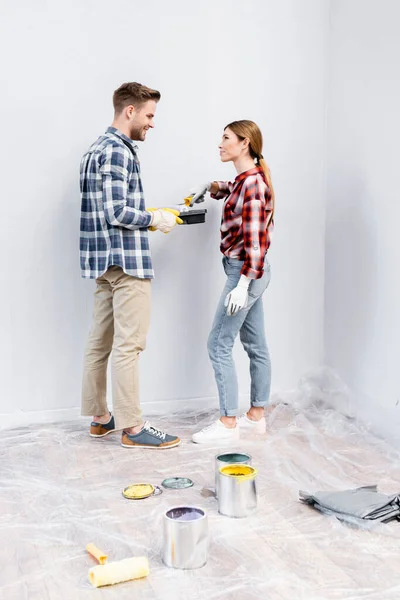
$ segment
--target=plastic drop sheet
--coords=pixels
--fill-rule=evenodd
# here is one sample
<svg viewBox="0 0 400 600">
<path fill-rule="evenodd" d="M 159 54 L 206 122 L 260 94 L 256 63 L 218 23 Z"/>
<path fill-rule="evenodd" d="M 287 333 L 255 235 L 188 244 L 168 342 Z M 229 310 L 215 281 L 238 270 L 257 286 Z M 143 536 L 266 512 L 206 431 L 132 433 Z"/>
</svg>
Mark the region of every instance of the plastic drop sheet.
<svg viewBox="0 0 400 600">
<path fill-rule="evenodd" d="M 383 440 L 373 436 L 352 414 L 351 401 L 344 387 L 330 372 L 317 372 L 301 381 L 297 390 L 275 397 L 267 416 L 268 426 L 265 436 L 242 439 L 235 447 L 194 445 L 190 440 L 191 433 L 211 422 L 217 415 L 208 413 L 169 415 L 153 420 L 154 424 L 182 437 L 180 448 L 161 451 L 125 449 L 121 447 L 119 432 L 95 441 L 89 437 L 87 420 L 3 431 L 0 440 L 1 463 L 0 480 L 0 598 L 5 600 L 156 599 L 218 599 L 243 600 L 260 598 L 298 600 L 398 600 L 400 596 L 400 523 L 380 524 L 369 522 L 362 528 L 342 523 L 301 503 L 298 498 L 299 491 L 335 490 L 377 484 L 380 491 L 389 494 L 400 493 L 400 458 L 398 450 Z M 208 513 L 210 540 L 208 562 L 202 569 L 190 571 L 166 568 L 161 560 L 163 512 L 179 504 L 200 506 Z M 219 514 L 215 498 L 206 491 L 214 486 L 214 455 L 228 449 L 250 453 L 257 468 L 258 510 L 245 519 L 232 519 Z M 113 561 L 135 556 L 148 556 L 151 573 L 146 579 L 128 582 L 105 588 L 93 589 L 88 580 L 88 569 L 96 564 L 84 549 L 89 542 L 96 544 Z M 182 490 L 164 490 L 163 494 L 142 500 L 126 500 L 121 491 L 131 483 L 146 482 L 159 486 L 166 477 L 190 477 L 195 486 Z"/>
</svg>

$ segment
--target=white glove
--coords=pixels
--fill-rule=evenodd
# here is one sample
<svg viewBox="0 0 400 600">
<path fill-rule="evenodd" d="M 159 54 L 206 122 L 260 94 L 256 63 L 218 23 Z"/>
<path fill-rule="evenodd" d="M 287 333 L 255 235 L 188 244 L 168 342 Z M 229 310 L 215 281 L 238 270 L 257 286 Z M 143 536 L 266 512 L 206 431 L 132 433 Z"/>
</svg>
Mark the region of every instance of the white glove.
<svg viewBox="0 0 400 600">
<path fill-rule="evenodd" d="M 232 316 L 236 315 L 239 311 L 247 306 L 248 298 L 248 288 L 252 279 L 242 274 L 238 283 L 237 287 L 227 294 L 224 305 L 227 307 L 227 315 Z"/>
<path fill-rule="evenodd" d="M 162 209 L 158 209 L 151 213 L 153 218 L 150 226 L 164 233 L 169 233 L 177 224 L 177 218 L 176 214 L 179 214 L 177 210 L 175 215 L 174 213 L 167 210 Z"/>
<path fill-rule="evenodd" d="M 196 187 L 196 188 L 192 189 L 190 195 L 192 196 L 190 206 L 194 204 L 200 203 L 205 201 L 205 195 L 211 188 L 211 182 L 208 182 Z"/>
</svg>

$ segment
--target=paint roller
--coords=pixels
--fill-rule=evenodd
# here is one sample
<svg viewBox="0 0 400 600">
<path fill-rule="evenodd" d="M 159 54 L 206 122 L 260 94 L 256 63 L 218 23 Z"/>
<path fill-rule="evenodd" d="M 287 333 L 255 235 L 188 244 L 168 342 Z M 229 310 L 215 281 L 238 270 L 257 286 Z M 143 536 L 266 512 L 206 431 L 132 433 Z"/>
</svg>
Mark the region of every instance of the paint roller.
<svg viewBox="0 0 400 600">
<path fill-rule="evenodd" d="M 107 556 L 91 543 L 86 548 L 89 553 L 101 563 L 89 569 L 88 576 L 90 582 L 95 588 L 111 585 L 141 578 L 148 576 L 150 571 L 147 557 L 133 557 L 114 562 L 107 563 Z"/>
</svg>

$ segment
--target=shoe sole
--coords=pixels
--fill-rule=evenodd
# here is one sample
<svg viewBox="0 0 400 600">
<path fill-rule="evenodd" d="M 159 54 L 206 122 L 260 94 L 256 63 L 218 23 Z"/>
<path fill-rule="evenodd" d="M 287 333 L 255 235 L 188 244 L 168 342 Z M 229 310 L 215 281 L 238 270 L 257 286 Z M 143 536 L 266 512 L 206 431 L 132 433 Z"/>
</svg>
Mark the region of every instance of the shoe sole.
<svg viewBox="0 0 400 600">
<path fill-rule="evenodd" d="M 196 444 L 213 444 L 217 443 L 220 444 L 234 442 L 240 441 L 240 436 L 238 436 L 234 438 L 228 438 L 224 439 L 199 441 L 195 441 L 192 437 L 192 442 Z"/>
<path fill-rule="evenodd" d="M 255 429 L 244 427 L 241 428 L 241 433 L 249 433 L 257 435 L 264 435 L 266 432 L 266 428 L 262 431 Z"/>
<path fill-rule="evenodd" d="M 181 440 L 178 441 L 168 446 L 159 446 L 136 444 L 125 444 L 121 442 L 121 446 L 125 448 L 140 448 L 151 449 L 164 450 L 179 446 L 181 444 Z"/>
<path fill-rule="evenodd" d="M 256 435 L 263 435 L 266 433 L 267 429 L 267 424 L 265 419 L 262 419 L 263 423 L 261 429 L 259 421 L 254 421 L 253 424 L 249 423 L 245 420 L 241 426 L 240 422 L 238 425 L 240 432 L 244 433 L 249 432 Z"/>
<path fill-rule="evenodd" d="M 108 431 L 106 433 L 102 434 L 93 434 L 89 432 L 89 436 L 93 438 L 102 438 L 108 435 L 117 431 L 116 429 Z"/>
</svg>

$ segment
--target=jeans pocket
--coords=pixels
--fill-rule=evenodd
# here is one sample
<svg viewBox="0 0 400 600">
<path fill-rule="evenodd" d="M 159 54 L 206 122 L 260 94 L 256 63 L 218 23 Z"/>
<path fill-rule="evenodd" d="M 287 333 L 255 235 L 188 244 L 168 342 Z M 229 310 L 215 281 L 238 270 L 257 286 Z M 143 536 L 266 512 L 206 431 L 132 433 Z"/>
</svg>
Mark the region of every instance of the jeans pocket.
<svg viewBox="0 0 400 600">
<path fill-rule="evenodd" d="M 240 272 L 242 268 L 243 264 L 243 261 L 238 261 L 240 260 L 232 259 L 224 256 L 223 260 L 223 264 L 224 270 L 227 276 L 234 276 L 238 275 L 238 277 L 240 276 Z"/>
</svg>

